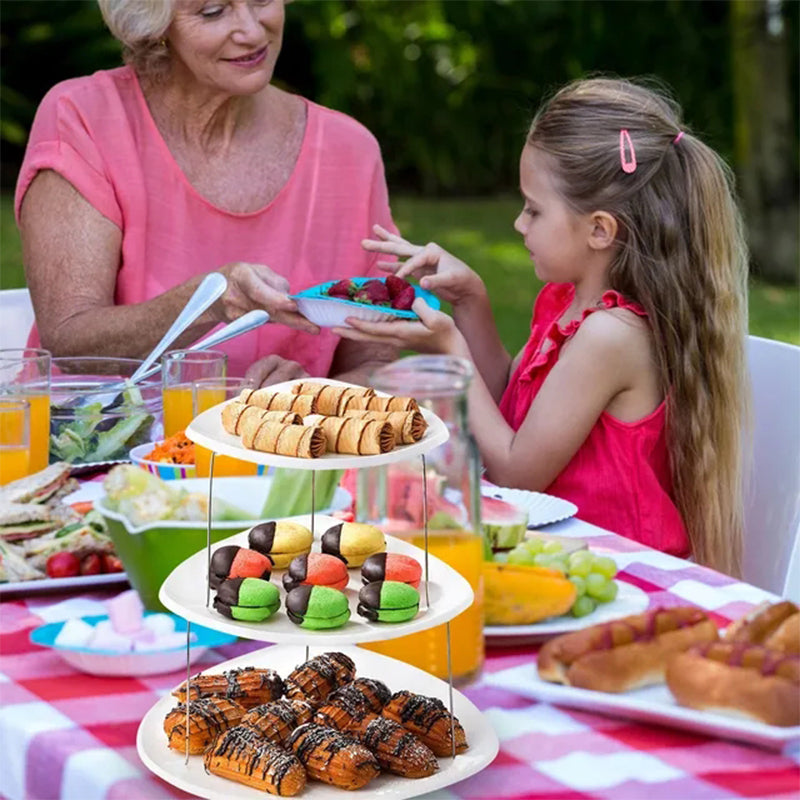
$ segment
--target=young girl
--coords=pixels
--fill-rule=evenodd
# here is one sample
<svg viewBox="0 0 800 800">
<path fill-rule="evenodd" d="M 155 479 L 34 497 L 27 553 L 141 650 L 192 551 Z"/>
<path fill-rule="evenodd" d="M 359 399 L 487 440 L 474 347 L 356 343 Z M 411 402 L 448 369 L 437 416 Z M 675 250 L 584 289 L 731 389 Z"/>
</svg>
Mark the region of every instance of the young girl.
<svg viewBox="0 0 800 800">
<path fill-rule="evenodd" d="M 745 411 L 746 249 L 729 170 L 717 154 L 686 130 L 675 103 L 648 88 L 624 80 L 590 79 L 569 84 L 543 105 L 533 121 L 520 161 L 520 182 L 524 205 L 514 224 L 529 251 L 537 277 L 546 282 L 534 305 L 530 339 L 513 361 L 500 342 L 483 281 L 468 266 L 434 244 L 419 247 L 378 227 L 364 248 L 408 259 L 381 265 L 400 276 L 420 275 L 422 285 L 453 305 L 452 318 L 417 300 L 413 306 L 422 322 L 369 323 L 352 319 L 337 334 L 359 341 L 387 342 L 424 352 L 443 352 L 471 359 L 477 371 L 469 396 L 469 420 L 490 480 L 499 485 L 547 492 L 576 502 L 579 517 L 669 553 L 688 556 L 728 573 L 737 573 L 741 546 L 741 429 Z"/>
</svg>

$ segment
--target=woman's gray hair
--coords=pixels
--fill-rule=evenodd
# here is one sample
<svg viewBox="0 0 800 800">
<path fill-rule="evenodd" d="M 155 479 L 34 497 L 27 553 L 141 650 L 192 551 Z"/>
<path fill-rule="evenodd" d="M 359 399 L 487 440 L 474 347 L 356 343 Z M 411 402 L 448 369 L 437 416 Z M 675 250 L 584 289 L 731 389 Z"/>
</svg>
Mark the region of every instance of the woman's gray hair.
<svg viewBox="0 0 800 800">
<path fill-rule="evenodd" d="M 166 41 L 164 37 L 173 19 L 175 7 L 175 0 L 97 0 L 105 23 L 114 37 L 123 44 L 123 59 L 132 66 L 140 77 L 156 78 L 165 74 L 169 67 L 170 57 Z"/>
</svg>

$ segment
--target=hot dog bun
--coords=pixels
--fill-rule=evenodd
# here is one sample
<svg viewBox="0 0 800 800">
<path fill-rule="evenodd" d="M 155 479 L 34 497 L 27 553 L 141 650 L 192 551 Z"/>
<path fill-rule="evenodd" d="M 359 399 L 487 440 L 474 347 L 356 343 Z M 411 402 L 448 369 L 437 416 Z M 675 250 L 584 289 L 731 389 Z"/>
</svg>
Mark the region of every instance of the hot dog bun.
<svg viewBox="0 0 800 800">
<path fill-rule="evenodd" d="M 671 657 L 666 670 L 666 682 L 676 700 L 683 706 L 756 720 L 770 725 L 791 726 L 800 724 L 800 657 L 787 655 L 758 645 L 721 641 L 697 647 Z"/>
<path fill-rule="evenodd" d="M 800 655 L 800 610 L 794 602 L 782 601 L 777 603 L 764 603 L 758 606 L 739 619 L 735 621 L 727 628 L 723 637 L 725 641 L 760 645 L 792 655 Z"/>
<path fill-rule="evenodd" d="M 668 609 L 656 609 L 553 638 L 543 646 L 538 657 L 538 673 L 543 680 L 589 689 L 610 692 L 622 692 L 648 685 L 663 682 L 667 659 L 674 653 L 683 651 L 694 645 L 714 641 L 718 638 L 717 628 L 701 609 L 693 607 L 676 607 Z"/>
</svg>

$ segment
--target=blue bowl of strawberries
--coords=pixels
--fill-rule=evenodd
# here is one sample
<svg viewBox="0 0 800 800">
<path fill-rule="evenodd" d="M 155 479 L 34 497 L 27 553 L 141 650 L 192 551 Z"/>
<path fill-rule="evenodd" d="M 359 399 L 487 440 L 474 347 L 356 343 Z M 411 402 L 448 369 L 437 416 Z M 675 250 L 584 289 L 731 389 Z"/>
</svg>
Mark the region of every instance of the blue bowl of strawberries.
<svg viewBox="0 0 800 800">
<path fill-rule="evenodd" d="M 438 310 L 440 306 L 439 300 L 430 292 L 397 276 L 390 275 L 385 278 L 375 278 L 359 277 L 326 282 L 310 288 L 292 296 L 301 314 L 320 327 L 346 327 L 345 320 L 350 317 L 371 321 L 388 321 L 400 319 L 416 320 L 419 316 L 410 308 L 416 298 L 423 298 L 430 307 Z"/>
</svg>

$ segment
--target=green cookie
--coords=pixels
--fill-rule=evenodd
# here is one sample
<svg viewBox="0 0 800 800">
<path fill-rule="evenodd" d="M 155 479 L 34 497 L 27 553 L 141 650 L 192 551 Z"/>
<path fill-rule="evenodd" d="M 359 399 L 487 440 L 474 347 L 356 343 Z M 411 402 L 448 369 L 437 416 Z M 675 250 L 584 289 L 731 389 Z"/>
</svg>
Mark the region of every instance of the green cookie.
<svg viewBox="0 0 800 800">
<path fill-rule="evenodd" d="M 340 627 L 348 621 L 350 616 L 349 608 L 336 617 L 317 618 L 306 616 L 300 626 L 300 627 L 312 630 L 330 629 Z"/>
<path fill-rule="evenodd" d="M 256 578 L 244 578 L 239 588 L 238 605 L 251 608 L 258 607 L 274 607 L 271 613 L 274 613 L 280 603 L 280 595 L 276 586 L 268 581 Z"/>
<path fill-rule="evenodd" d="M 231 615 L 233 619 L 242 621 L 255 622 L 263 621 L 273 615 L 278 608 L 278 603 L 268 607 L 256 607 L 234 606 L 230 607 Z"/>
</svg>

